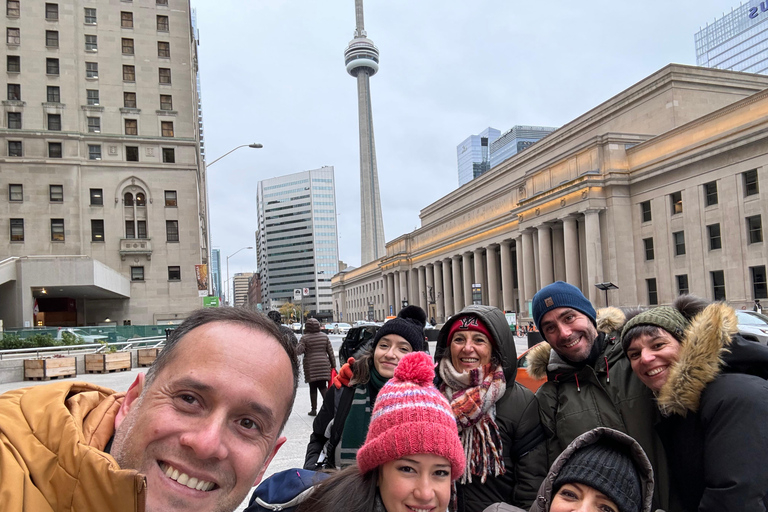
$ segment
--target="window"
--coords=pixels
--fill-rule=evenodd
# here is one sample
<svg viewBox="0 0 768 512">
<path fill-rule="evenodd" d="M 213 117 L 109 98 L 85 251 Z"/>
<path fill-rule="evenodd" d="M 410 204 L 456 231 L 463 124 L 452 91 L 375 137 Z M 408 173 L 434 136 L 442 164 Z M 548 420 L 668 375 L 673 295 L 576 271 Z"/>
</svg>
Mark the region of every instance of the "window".
<svg viewBox="0 0 768 512">
<path fill-rule="evenodd" d="M 8 156 L 13 157 L 23 157 L 22 145 L 22 141 L 8 141 Z"/>
<path fill-rule="evenodd" d="M 94 62 L 87 62 L 85 63 L 86 67 L 86 78 L 98 78 L 99 73 L 98 72 L 98 63 Z"/>
<path fill-rule="evenodd" d="M 46 33 L 46 47 L 58 48 L 59 44 L 59 35 L 58 31 L 46 30 L 45 35 Z"/>
<path fill-rule="evenodd" d="M 174 190 L 166 190 L 165 193 L 165 206 L 168 207 L 176 207 L 177 205 L 177 192 Z"/>
<path fill-rule="evenodd" d="M 22 129 L 22 114 L 19 112 L 7 112 L 8 129 Z"/>
<path fill-rule="evenodd" d="M 103 189 L 91 188 L 90 191 L 90 206 L 103 206 Z"/>
<path fill-rule="evenodd" d="M 126 161 L 131 161 L 138 162 L 139 160 L 139 148 L 136 146 L 126 146 Z"/>
<path fill-rule="evenodd" d="M 65 241 L 64 219 L 51 219 L 51 241 Z"/>
<path fill-rule="evenodd" d="M 102 150 L 101 145 L 90 145 L 89 143 L 88 148 L 89 156 L 89 160 L 101 160 L 102 154 Z"/>
<path fill-rule="evenodd" d="M 747 196 L 754 195 L 759 193 L 759 186 L 758 182 L 757 169 L 752 169 L 754 170 L 747 171 L 743 173 L 744 193 L 745 197 Z"/>
<path fill-rule="evenodd" d="M 168 280 L 171 281 L 180 281 L 181 279 L 181 275 L 180 266 L 169 266 L 168 269 Z"/>
<path fill-rule="evenodd" d="M 135 82 L 135 66 L 131 65 L 123 65 L 123 81 L 130 82 Z"/>
<path fill-rule="evenodd" d="M 172 99 L 172 95 L 160 95 L 160 109 L 163 110 L 173 110 Z"/>
<path fill-rule="evenodd" d="M 7 72 L 12 73 L 16 73 L 20 72 L 20 56 L 15 56 L 7 55 Z"/>
<path fill-rule="evenodd" d="M 127 55 L 134 55 L 134 40 L 129 38 L 122 38 L 122 54 Z"/>
<path fill-rule="evenodd" d="M 87 117 L 88 128 L 88 132 L 95 133 L 99 133 L 101 132 L 100 125 L 100 117 Z"/>
<path fill-rule="evenodd" d="M 87 105 L 98 106 L 100 102 L 99 95 L 99 90 L 95 90 L 91 89 L 90 90 L 86 90 L 87 96 Z"/>
<path fill-rule="evenodd" d="M 21 84 L 15 84 L 7 83 L 7 100 L 16 101 L 21 100 Z"/>
<path fill-rule="evenodd" d="M 133 28 L 133 14 L 132 12 L 122 11 L 121 14 L 121 27 L 126 28 Z"/>
<path fill-rule="evenodd" d="M 96 52 L 98 48 L 97 41 L 97 35 L 85 35 L 85 50 L 91 52 Z"/>
<path fill-rule="evenodd" d="M 48 158 L 62 158 L 62 142 L 48 142 Z"/>
<path fill-rule="evenodd" d="M 173 137 L 174 133 L 173 122 L 166 121 L 162 121 L 164 122 L 161 122 L 161 133 L 163 137 Z"/>
<path fill-rule="evenodd" d="M 146 206 L 146 202 L 145 195 L 142 193 L 137 193 L 135 198 L 135 202 L 137 207 L 144 207 Z"/>
<path fill-rule="evenodd" d="M 175 153 L 174 148 L 162 148 L 162 152 L 163 162 L 166 163 L 175 163 Z"/>
<path fill-rule="evenodd" d="M 169 20 L 168 16 L 162 15 L 157 15 L 157 30 L 160 31 L 165 31 L 165 32 L 169 31 Z"/>
<path fill-rule="evenodd" d="M 710 272 L 712 284 L 713 297 L 715 301 L 726 300 L 725 286 L 724 271 L 720 270 Z"/>
<path fill-rule="evenodd" d="M 670 194 L 671 207 L 671 211 L 672 215 L 678 214 L 682 213 L 683 209 L 682 198 L 682 194 L 680 191 Z"/>
<path fill-rule="evenodd" d="M 7 44 L 12 45 L 20 45 L 20 28 L 7 28 Z"/>
<path fill-rule="evenodd" d="M 131 281 L 144 281 L 144 267 L 142 266 L 132 266 L 131 269 Z"/>
<path fill-rule="evenodd" d="M 156 5 L 168 5 L 168 0 L 156 0 Z"/>
<path fill-rule="evenodd" d="M 651 207 L 651 200 L 640 203 L 641 208 L 642 222 L 649 222 L 652 220 Z"/>
<path fill-rule="evenodd" d="M 10 241 L 15 242 L 24 242 L 24 219 L 15 219 L 11 218 L 10 221 Z"/>
<path fill-rule="evenodd" d="M 140 220 L 136 222 L 137 226 L 138 238 L 141 239 L 146 239 L 147 237 L 147 228 L 146 221 L 142 220 Z"/>
<path fill-rule="evenodd" d="M 648 305 L 658 305 L 658 297 L 656 280 L 655 278 L 646 279 L 648 297 Z"/>
<path fill-rule="evenodd" d="M 125 134 L 128 135 L 138 135 L 137 123 L 137 119 L 125 119 Z"/>
<path fill-rule="evenodd" d="M 748 237 L 749 244 L 759 243 L 763 242 L 762 231 L 761 215 L 755 215 L 757 216 L 746 217 Z"/>
<path fill-rule="evenodd" d="M 58 4 L 52 3 L 45 3 L 45 16 L 46 20 L 59 20 L 59 13 Z"/>
<path fill-rule="evenodd" d="M 720 224 L 707 225 L 707 229 L 709 241 L 709 251 L 717 250 L 722 248 L 721 234 Z"/>
<path fill-rule="evenodd" d="M 97 18 L 96 9 L 94 8 L 86 8 L 84 9 L 85 13 L 85 18 L 84 20 L 85 24 L 91 25 L 95 25 L 97 22 Z"/>
<path fill-rule="evenodd" d="M 59 62 L 59 58 L 46 58 L 46 74 L 51 75 L 59 75 L 60 73 Z M 86 66 L 87 68 L 87 63 Z"/>
<path fill-rule="evenodd" d="M 49 185 L 49 192 L 50 202 L 56 202 L 60 203 L 63 202 L 63 185 Z"/>
<path fill-rule="evenodd" d="M 124 92 L 124 108 L 137 108 L 136 93 L 134 92 Z"/>
<path fill-rule="evenodd" d="M 678 293 L 680 295 L 689 294 L 688 274 L 678 275 L 676 277 Z"/>
<path fill-rule="evenodd" d="M 171 72 L 170 68 L 159 68 L 159 83 L 162 84 L 171 84 Z"/>
<path fill-rule="evenodd" d="M 705 184 L 703 186 L 705 198 L 705 206 L 710 206 L 718 204 L 718 198 L 717 183 L 713 181 Z"/>
<path fill-rule="evenodd" d="M 158 57 L 170 58 L 170 42 L 158 41 L 157 45 L 158 49 Z"/>
<path fill-rule="evenodd" d="M 757 299 L 764 298 L 768 298 L 768 286 L 766 278 L 766 266 L 756 266 L 754 267 L 750 267 L 750 271 L 753 291 L 753 298 Z"/>
<path fill-rule="evenodd" d="M 62 128 L 61 123 L 61 114 L 47 114 L 48 130 L 55 131 L 61 131 Z"/>
<path fill-rule="evenodd" d="M 23 184 L 9 184 L 9 200 L 15 202 L 19 202 L 23 201 Z"/>
<path fill-rule="evenodd" d="M 52 103 L 60 103 L 60 86 L 47 86 L 47 102 Z"/>
<path fill-rule="evenodd" d="M 168 242 L 178 242 L 179 240 L 178 221 L 174 220 L 167 220 L 166 223 L 166 238 Z"/>
<path fill-rule="evenodd" d="M 20 17 L 20 4 L 19 0 L 7 0 L 7 17 Z"/>
<path fill-rule="evenodd" d="M 104 219 L 91 219 L 91 224 L 92 242 L 104 242 Z"/>
<path fill-rule="evenodd" d="M 675 249 L 675 255 L 678 256 L 686 254 L 685 247 L 684 231 L 676 232 L 672 234 L 673 236 L 673 241 Z"/>
<path fill-rule="evenodd" d="M 653 238 L 647 238 L 643 240 L 645 253 L 645 260 L 648 261 L 654 260 L 654 249 Z"/>
<path fill-rule="evenodd" d="M 128 192 L 124 194 L 124 206 L 134 206 L 134 204 L 133 195 L 129 192 Z"/>
<path fill-rule="evenodd" d="M 130 220 L 126 220 L 128 221 L 125 221 L 125 237 L 128 239 L 135 239 L 136 237 L 135 226 L 134 221 Z"/>
</svg>

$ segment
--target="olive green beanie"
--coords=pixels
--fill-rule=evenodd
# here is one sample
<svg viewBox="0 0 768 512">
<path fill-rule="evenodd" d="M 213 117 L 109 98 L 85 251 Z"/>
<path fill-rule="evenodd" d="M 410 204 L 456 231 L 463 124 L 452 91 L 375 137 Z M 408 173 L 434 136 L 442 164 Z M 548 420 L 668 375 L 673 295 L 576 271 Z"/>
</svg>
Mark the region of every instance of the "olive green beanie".
<svg viewBox="0 0 768 512">
<path fill-rule="evenodd" d="M 656 326 L 666 331 L 679 341 L 683 339 L 685 330 L 688 324 L 686 318 L 675 308 L 668 306 L 660 306 L 640 313 L 629 320 L 625 325 L 621 334 L 622 346 L 625 354 L 632 340 L 628 339 L 627 335 L 632 328 L 644 325 Z"/>
</svg>

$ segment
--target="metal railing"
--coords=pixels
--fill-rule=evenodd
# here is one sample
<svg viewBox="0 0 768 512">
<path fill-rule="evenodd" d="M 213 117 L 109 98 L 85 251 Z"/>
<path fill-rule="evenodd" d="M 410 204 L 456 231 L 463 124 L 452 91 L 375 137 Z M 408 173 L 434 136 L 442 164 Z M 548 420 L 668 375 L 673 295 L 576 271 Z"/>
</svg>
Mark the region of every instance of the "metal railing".
<svg viewBox="0 0 768 512">
<path fill-rule="evenodd" d="M 16 349 L 0 350 L 0 360 L 9 360 L 39 358 L 42 356 L 50 356 L 62 354 L 71 355 L 101 353 L 112 347 L 116 347 L 120 352 L 127 351 L 137 348 L 158 348 L 162 346 L 166 340 L 165 336 L 154 336 L 156 337 L 136 338 L 122 342 L 116 342 L 105 344 L 100 343 L 59 346 Z"/>
</svg>

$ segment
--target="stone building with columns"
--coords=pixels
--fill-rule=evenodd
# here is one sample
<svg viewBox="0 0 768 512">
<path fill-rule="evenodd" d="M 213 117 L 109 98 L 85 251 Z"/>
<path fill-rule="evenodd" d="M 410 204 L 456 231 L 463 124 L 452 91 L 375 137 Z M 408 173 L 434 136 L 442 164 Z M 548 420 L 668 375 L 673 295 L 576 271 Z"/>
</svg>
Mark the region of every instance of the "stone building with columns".
<svg viewBox="0 0 768 512">
<path fill-rule="evenodd" d="M 627 306 L 670 303 L 679 293 L 690 292 L 713 300 L 724 299 L 738 307 L 767 296 L 766 271 L 768 256 L 762 233 L 762 216 L 768 216 L 768 90 L 768 76 L 671 64 L 563 126 L 548 137 L 421 210 L 421 227 L 388 242 L 386 256 L 367 266 L 333 278 L 334 300 L 354 289 L 361 304 L 383 291 L 384 311 L 399 310 L 403 300 L 423 306 L 439 323 L 475 300 L 530 318 L 530 302 L 537 289 L 559 279 L 578 285 L 596 306 L 612 305 Z M 346 320 L 356 320 L 357 310 L 344 308 L 348 300 L 336 300 Z M 619 287 L 606 293 L 594 285 L 608 282 Z M 372 282 L 382 282 L 380 291 L 366 287 Z"/>
</svg>

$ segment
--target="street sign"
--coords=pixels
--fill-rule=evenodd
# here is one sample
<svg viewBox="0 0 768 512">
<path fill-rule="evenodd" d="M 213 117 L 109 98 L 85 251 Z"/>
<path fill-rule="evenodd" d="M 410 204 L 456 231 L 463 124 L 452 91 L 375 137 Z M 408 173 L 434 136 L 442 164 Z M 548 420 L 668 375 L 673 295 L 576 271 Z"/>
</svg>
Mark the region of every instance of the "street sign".
<svg viewBox="0 0 768 512">
<path fill-rule="evenodd" d="M 213 296 L 209 297 L 203 297 L 203 307 L 206 308 L 219 307 L 220 305 L 219 301 L 219 297 Z"/>
<path fill-rule="evenodd" d="M 294 289 L 294 300 L 297 301 L 301 300 L 302 294 L 302 290 L 300 289 Z"/>
<path fill-rule="evenodd" d="M 470 286 L 472 286 L 472 296 L 473 304 L 478 305 L 482 304 L 482 283 L 474 283 Z"/>
</svg>

